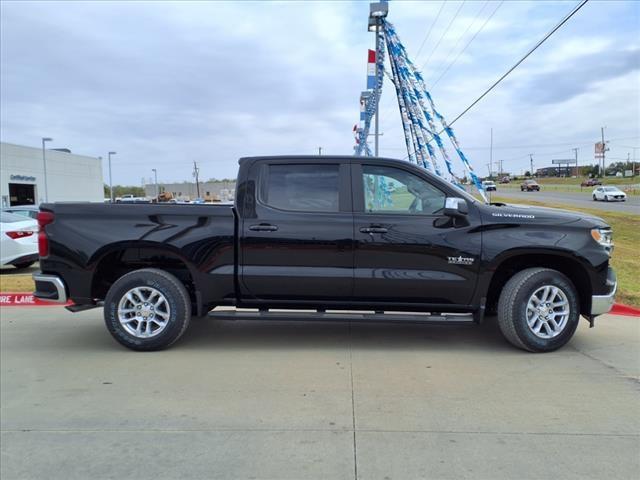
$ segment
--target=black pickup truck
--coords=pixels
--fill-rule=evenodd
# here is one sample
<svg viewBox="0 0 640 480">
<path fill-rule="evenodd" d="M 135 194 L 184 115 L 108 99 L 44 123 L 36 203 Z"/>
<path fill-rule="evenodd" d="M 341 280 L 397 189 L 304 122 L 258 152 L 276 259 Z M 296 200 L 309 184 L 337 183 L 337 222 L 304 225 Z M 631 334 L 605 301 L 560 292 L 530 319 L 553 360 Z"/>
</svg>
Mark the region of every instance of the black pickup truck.
<svg viewBox="0 0 640 480">
<path fill-rule="evenodd" d="M 609 264 L 612 247 L 612 229 L 599 218 L 553 209 L 481 203 L 470 194 L 408 162 L 382 158 L 338 156 L 244 158 L 240 160 L 235 205 L 145 205 L 70 203 L 42 204 L 39 216 L 40 273 L 34 274 L 37 298 L 60 302 L 73 301 L 72 312 L 103 305 L 106 326 L 117 341 L 134 350 L 154 350 L 170 346 L 184 333 L 192 315 L 220 317 L 363 320 L 369 321 L 482 322 L 485 313 L 496 314 L 505 338 L 519 348 L 536 352 L 551 351 L 565 344 L 576 331 L 580 315 L 590 321 L 611 309 L 616 288 L 616 277 Z M 218 306 L 248 307 L 256 311 L 244 312 Z"/>
</svg>

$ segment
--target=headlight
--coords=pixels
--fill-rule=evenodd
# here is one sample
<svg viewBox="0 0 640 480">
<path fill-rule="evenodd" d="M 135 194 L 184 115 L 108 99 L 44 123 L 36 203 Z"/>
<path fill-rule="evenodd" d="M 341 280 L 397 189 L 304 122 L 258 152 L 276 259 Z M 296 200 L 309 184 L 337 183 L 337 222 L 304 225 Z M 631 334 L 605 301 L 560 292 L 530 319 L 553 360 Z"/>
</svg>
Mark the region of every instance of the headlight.
<svg viewBox="0 0 640 480">
<path fill-rule="evenodd" d="M 612 230 L 609 228 L 595 228 L 591 230 L 591 235 L 594 240 L 610 252 L 613 248 L 612 235 Z"/>
</svg>

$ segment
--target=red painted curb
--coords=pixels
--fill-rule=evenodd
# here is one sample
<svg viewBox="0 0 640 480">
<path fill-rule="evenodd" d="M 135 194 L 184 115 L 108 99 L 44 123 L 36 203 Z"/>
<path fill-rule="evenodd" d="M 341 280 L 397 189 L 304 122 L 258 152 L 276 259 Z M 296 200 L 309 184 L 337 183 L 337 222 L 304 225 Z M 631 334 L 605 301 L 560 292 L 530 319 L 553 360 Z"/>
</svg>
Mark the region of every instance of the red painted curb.
<svg viewBox="0 0 640 480">
<path fill-rule="evenodd" d="M 635 307 L 630 306 L 618 303 L 615 303 L 610 313 L 616 315 L 635 316 L 640 317 L 640 309 Z"/>
<path fill-rule="evenodd" d="M 0 292 L 0 306 L 3 307 L 37 306 L 63 306 L 70 305 L 73 303 L 70 301 L 65 304 L 45 301 L 34 297 L 33 292 Z"/>
</svg>

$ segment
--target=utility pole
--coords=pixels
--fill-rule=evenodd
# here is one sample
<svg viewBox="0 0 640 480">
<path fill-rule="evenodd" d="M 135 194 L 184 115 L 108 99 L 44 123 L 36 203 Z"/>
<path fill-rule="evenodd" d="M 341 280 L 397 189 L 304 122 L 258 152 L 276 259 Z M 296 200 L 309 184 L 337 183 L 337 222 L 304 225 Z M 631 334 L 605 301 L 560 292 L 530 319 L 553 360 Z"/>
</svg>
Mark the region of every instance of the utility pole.
<svg viewBox="0 0 640 480">
<path fill-rule="evenodd" d="M 199 169 L 197 165 L 196 161 L 194 161 L 194 169 L 193 174 L 195 178 L 197 195 L 197 198 L 200 198 L 199 181 Z"/>
<path fill-rule="evenodd" d="M 108 152 L 108 161 L 109 175 L 110 195 L 110 202 L 113 203 L 114 201 L 113 189 L 112 180 L 111 158 L 111 156 L 116 154 L 118 152 Z"/>
<path fill-rule="evenodd" d="M 530 156 L 530 176 L 533 177 L 533 154 L 529 154 Z"/>
<path fill-rule="evenodd" d="M 578 148 L 574 148 L 572 149 L 574 152 L 575 156 L 575 160 L 576 176 L 578 177 L 580 176 L 580 172 L 578 166 Z"/>
<path fill-rule="evenodd" d="M 492 176 L 492 165 L 493 164 L 490 163 L 486 164 L 486 165 L 488 169 L 489 174 L 489 178 L 493 177 Z"/>
<path fill-rule="evenodd" d="M 322 154 L 322 147 L 318 147 L 318 155 L 321 156 Z"/>
<path fill-rule="evenodd" d="M 493 145 L 493 130 L 491 127 L 490 132 L 490 164 L 493 164 L 493 159 L 492 161 L 493 155 L 492 156 Z"/>
</svg>

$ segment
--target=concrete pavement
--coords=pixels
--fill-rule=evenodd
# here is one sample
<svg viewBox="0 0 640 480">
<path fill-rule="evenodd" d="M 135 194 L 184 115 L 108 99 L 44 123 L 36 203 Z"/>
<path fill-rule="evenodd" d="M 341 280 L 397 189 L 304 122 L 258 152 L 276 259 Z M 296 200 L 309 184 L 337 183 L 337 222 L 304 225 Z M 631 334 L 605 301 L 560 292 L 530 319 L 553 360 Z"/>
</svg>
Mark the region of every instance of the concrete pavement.
<svg viewBox="0 0 640 480">
<path fill-rule="evenodd" d="M 640 318 L 601 316 L 593 330 L 583 321 L 572 343 L 558 352 L 534 355 L 513 349 L 500 336 L 494 321 L 480 327 L 363 324 L 194 321 L 183 339 L 167 352 L 135 353 L 121 347 L 107 334 L 99 309 L 73 315 L 58 307 L 4 308 L 0 313 L 1 476 L 4 480 L 31 478 L 65 479 L 108 478 L 410 479 L 415 478 L 637 478 L 640 473 Z"/>
</svg>

